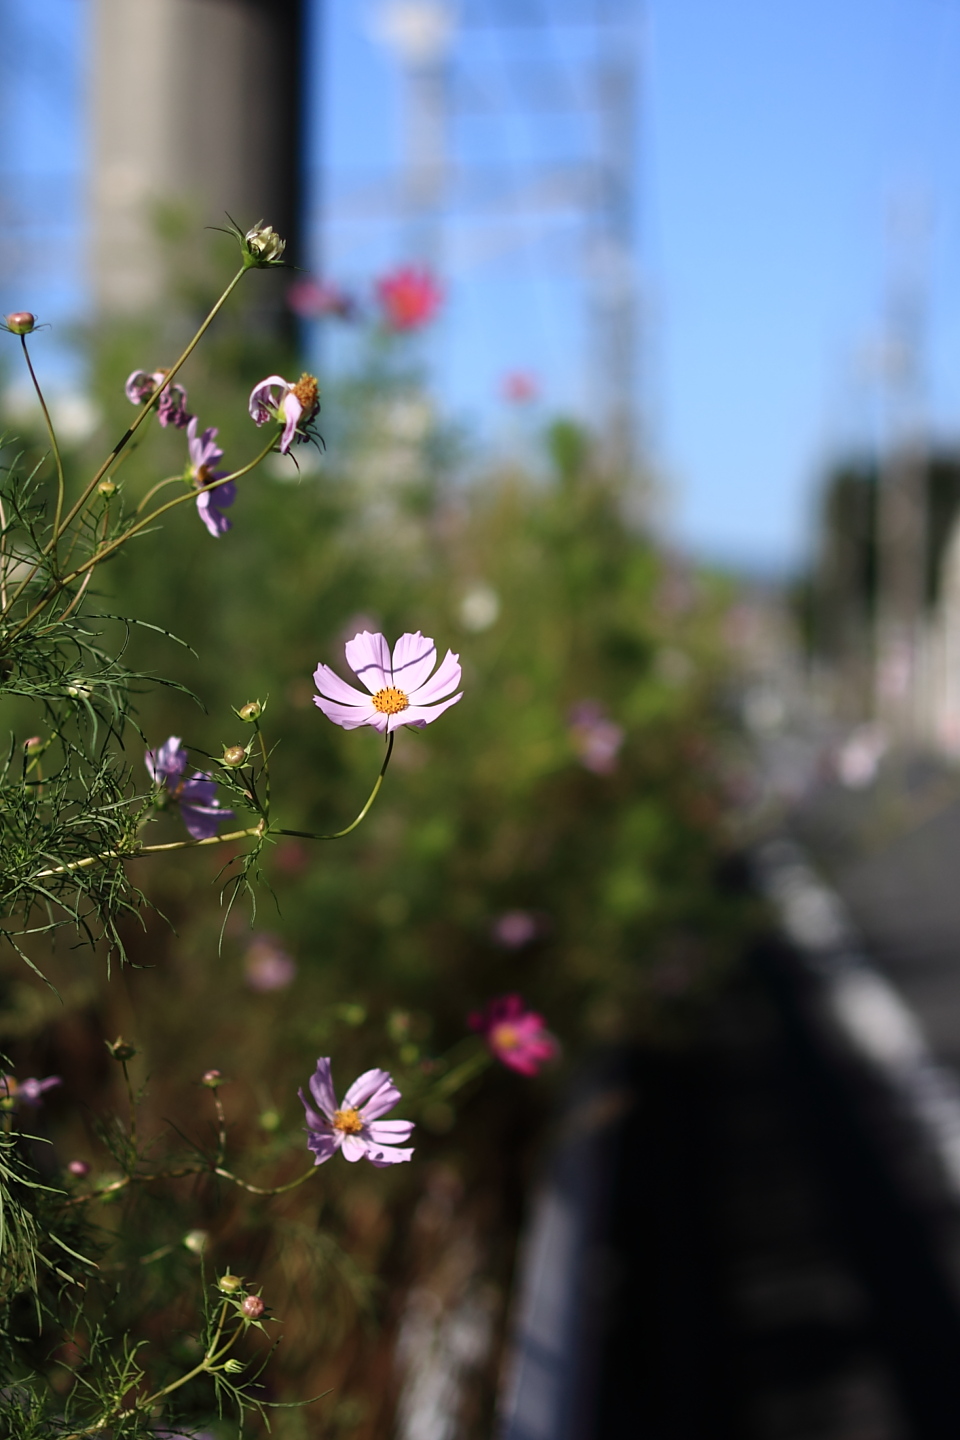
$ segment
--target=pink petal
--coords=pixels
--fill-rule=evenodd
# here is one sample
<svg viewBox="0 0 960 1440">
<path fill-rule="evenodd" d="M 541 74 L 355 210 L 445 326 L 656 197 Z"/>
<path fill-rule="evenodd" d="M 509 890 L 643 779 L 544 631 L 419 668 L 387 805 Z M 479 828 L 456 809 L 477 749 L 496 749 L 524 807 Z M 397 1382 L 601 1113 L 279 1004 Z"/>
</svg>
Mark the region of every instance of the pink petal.
<svg viewBox="0 0 960 1440">
<path fill-rule="evenodd" d="M 434 720 L 448 708 L 459 701 L 462 697 L 462 692 L 447 700 L 431 706 L 418 706 L 412 705 L 400 712 L 389 717 L 388 729 L 392 731 L 404 725 L 416 725 L 421 728 Z"/>
<path fill-rule="evenodd" d="M 308 1147 L 315 1155 L 315 1165 L 321 1164 L 333 1156 L 339 1147 L 339 1134 L 335 1135 L 317 1134 L 312 1131 L 308 1138 Z"/>
<path fill-rule="evenodd" d="M 360 1113 L 364 1124 L 374 1121 L 394 1107 L 401 1097 L 399 1091 L 388 1075 L 385 1082 L 362 1107 Z"/>
<path fill-rule="evenodd" d="M 257 425 L 261 425 L 271 418 L 266 411 L 266 405 L 276 405 L 275 397 L 270 393 L 272 387 L 278 387 L 285 390 L 289 388 L 288 383 L 283 377 L 276 375 L 271 375 L 256 385 L 250 394 L 248 408 L 251 416 Z"/>
<path fill-rule="evenodd" d="M 410 1161 L 414 1152 L 413 1148 L 403 1149 L 391 1146 L 381 1147 L 368 1144 L 366 1154 L 368 1161 L 378 1168 L 383 1168 L 388 1165 Z"/>
<path fill-rule="evenodd" d="M 316 1070 L 309 1082 L 309 1087 L 314 1100 L 327 1117 L 331 1120 L 338 1107 L 334 1088 L 332 1084 L 331 1062 L 328 1057 L 318 1058 Z"/>
<path fill-rule="evenodd" d="M 403 634 L 394 646 L 392 664 L 393 684 L 409 696 L 426 681 L 436 662 L 436 649 L 434 641 L 418 632 Z"/>
<path fill-rule="evenodd" d="M 345 1159 L 353 1163 L 367 1157 L 367 1146 L 360 1135 L 345 1134 L 341 1148 Z"/>
<path fill-rule="evenodd" d="M 380 732 L 384 731 L 389 717 L 376 711 L 371 704 L 365 711 L 358 706 L 345 706 L 327 700 L 320 696 L 314 696 L 314 703 L 335 723 L 348 730 L 369 724 Z"/>
<path fill-rule="evenodd" d="M 318 690 L 329 699 L 343 703 L 362 706 L 368 713 L 371 707 L 368 695 L 349 685 L 328 666 L 320 664 L 315 672 L 313 677 Z"/>
<path fill-rule="evenodd" d="M 462 671 L 458 662 L 460 657 L 449 650 L 433 677 L 418 689 L 405 691 L 412 705 L 421 705 L 430 703 L 447 695 L 459 685 Z"/>
<path fill-rule="evenodd" d="M 385 1121 L 381 1120 L 366 1125 L 364 1133 L 375 1143 L 381 1145 L 400 1143 L 408 1139 L 414 1127 L 414 1122 L 402 1120 Z"/>
<path fill-rule="evenodd" d="M 279 447 L 281 453 L 288 453 L 295 436 L 298 423 L 303 412 L 303 408 L 297 396 L 291 392 L 287 393 L 281 403 L 280 410 L 285 419 L 285 424 Z"/>
<path fill-rule="evenodd" d="M 387 1071 L 377 1068 L 366 1071 L 357 1078 L 349 1088 L 344 1097 L 342 1105 L 342 1109 L 355 1108 L 359 1109 L 386 1084 L 391 1085 L 391 1077 Z"/>
<path fill-rule="evenodd" d="M 347 661 L 353 671 L 372 694 L 391 685 L 390 651 L 386 640 L 382 634 L 363 631 L 346 644 L 345 651 Z"/>
</svg>

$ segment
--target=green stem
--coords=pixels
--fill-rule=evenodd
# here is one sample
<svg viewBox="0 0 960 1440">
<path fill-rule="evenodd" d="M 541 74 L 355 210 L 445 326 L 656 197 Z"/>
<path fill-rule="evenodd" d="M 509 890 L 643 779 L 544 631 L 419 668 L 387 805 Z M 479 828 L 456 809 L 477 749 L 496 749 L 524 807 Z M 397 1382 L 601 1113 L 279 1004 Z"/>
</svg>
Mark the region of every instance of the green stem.
<svg viewBox="0 0 960 1440">
<path fill-rule="evenodd" d="M 342 830 L 329 834 L 321 834 L 281 828 L 271 829 L 271 834 L 319 840 L 331 840 L 347 836 L 362 822 L 371 808 L 381 788 L 392 754 L 396 732 L 390 732 L 387 742 L 386 754 L 376 781 L 369 797 L 360 812 L 352 823 Z"/>
<path fill-rule="evenodd" d="M 56 465 L 58 486 L 53 535 L 54 564 L 56 565 L 56 545 L 62 511 L 65 489 L 63 466 L 54 428 L 43 394 L 30 357 L 25 334 L 20 337 L 24 356 L 34 388 L 41 406 Z"/>
<path fill-rule="evenodd" d="M 277 1187 L 259 1187 L 244 1181 L 223 1167 L 217 1167 L 213 1173 L 236 1184 L 250 1193 L 262 1196 L 274 1196 L 289 1192 L 303 1183 L 316 1173 L 317 1167 L 312 1165 L 311 1168 L 293 1181 Z"/>
</svg>

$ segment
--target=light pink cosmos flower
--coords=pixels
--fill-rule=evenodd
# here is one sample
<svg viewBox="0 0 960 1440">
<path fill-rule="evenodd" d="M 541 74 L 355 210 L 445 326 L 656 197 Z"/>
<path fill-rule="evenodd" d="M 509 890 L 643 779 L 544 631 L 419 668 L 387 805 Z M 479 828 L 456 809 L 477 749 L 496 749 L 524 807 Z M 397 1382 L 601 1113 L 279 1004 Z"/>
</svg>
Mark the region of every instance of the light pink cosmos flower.
<svg viewBox="0 0 960 1440">
<path fill-rule="evenodd" d="M 313 675 L 319 694 L 313 702 L 335 723 L 349 730 L 368 724 L 381 732 L 389 732 L 405 725 L 422 728 L 462 698 L 462 693 L 450 694 L 461 682 L 460 657 L 448 650 L 444 659 L 432 675 L 437 653 L 434 641 L 418 632 L 402 634 L 394 647 L 392 657 L 384 634 L 362 631 L 345 645 L 346 661 L 370 693 L 366 695 L 346 683 L 328 666 L 320 664 Z"/>
<path fill-rule="evenodd" d="M 518 910 L 511 910 L 502 913 L 494 921 L 491 929 L 494 940 L 504 948 L 513 950 L 520 949 L 529 944 L 536 938 L 541 928 L 537 916 L 528 911 Z"/>
<path fill-rule="evenodd" d="M 515 993 L 490 1001 L 485 1009 L 469 1016 L 468 1021 L 470 1028 L 481 1033 L 492 1054 L 505 1065 L 526 1076 L 536 1075 L 541 1065 L 555 1057 L 558 1052 L 557 1041 L 546 1031 L 542 1015 L 526 1009 L 522 998 Z"/>
<path fill-rule="evenodd" d="M 316 1070 L 309 1082 L 310 1095 L 317 1108 L 313 1108 L 302 1088 L 297 1092 L 306 1110 L 308 1147 L 315 1155 L 315 1165 L 324 1164 L 339 1148 L 350 1163 L 364 1158 L 379 1168 L 410 1160 L 413 1150 L 396 1148 L 408 1139 L 414 1127 L 412 1122 L 400 1120 L 386 1121 L 379 1119 L 400 1100 L 400 1094 L 388 1072 L 373 1068 L 360 1076 L 345 1093 L 342 1105 L 338 1105 L 332 1082 L 330 1058 L 318 1058 Z"/>
<path fill-rule="evenodd" d="M 232 523 L 222 512 L 234 503 L 236 496 L 236 485 L 233 480 L 208 489 L 216 481 L 222 480 L 230 472 L 214 468 L 223 456 L 223 452 L 216 443 L 217 427 L 209 427 L 198 436 L 198 419 L 192 416 L 188 425 L 189 472 L 194 484 L 200 490 L 196 502 L 199 515 L 211 535 L 217 539 L 232 528 Z"/>
<path fill-rule="evenodd" d="M 164 386 L 156 401 L 158 421 L 163 428 L 171 424 L 177 428 L 185 428 L 191 418 L 186 408 L 187 395 L 185 389 L 177 383 Z M 164 380 L 168 372 L 162 369 L 155 372 L 133 371 L 125 383 L 125 394 L 132 404 L 142 405 Z"/>
<path fill-rule="evenodd" d="M 264 993 L 286 989 L 293 981 L 297 972 L 296 962 L 282 947 L 276 936 L 264 932 L 253 939 L 244 958 L 245 983 L 254 991 Z"/>
<path fill-rule="evenodd" d="M 0 1101 L 5 1101 L 14 1108 L 20 1105 L 26 1105 L 32 1108 L 38 1108 L 42 1103 L 42 1098 L 45 1093 L 63 1083 L 60 1076 L 51 1076 L 41 1079 L 30 1077 L 19 1082 L 12 1075 L 0 1075 Z"/>
<path fill-rule="evenodd" d="M 602 705 L 592 700 L 585 700 L 572 708 L 569 715 L 569 731 L 573 746 L 582 765 L 595 774 L 608 775 L 615 771 L 619 752 L 625 737 L 624 729 L 608 718 Z"/>
<path fill-rule="evenodd" d="M 296 383 L 287 381 L 278 375 L 269 376 L 254 387 L 249 398 L 249 413 L 258 427 L 272 420 L 282 423 L 284 427 L 279 446 L 280 453 L 287 453 L 294 442 L 307 439 L 304 429 L 319 411 L 318 387 L 317 378 L 304 372 Z"/>
</svg>

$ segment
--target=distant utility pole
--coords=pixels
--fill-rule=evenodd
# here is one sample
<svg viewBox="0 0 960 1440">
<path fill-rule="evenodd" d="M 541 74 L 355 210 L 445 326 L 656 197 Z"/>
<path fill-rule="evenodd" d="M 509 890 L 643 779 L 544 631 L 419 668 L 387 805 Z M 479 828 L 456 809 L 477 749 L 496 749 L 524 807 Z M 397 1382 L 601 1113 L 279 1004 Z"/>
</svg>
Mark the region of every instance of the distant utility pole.
<svg viewBox="0 0 960 1440">
<path fill-rule="evenodd" d="M 164 206 L 191 212 L 199 225 L 226 225 L 226 211 L 245 227 L 263 218 L 288 239 L 291 253 L 297 253 L 303 135 L 302 94 L 305 0 L 93 0 L 92 72 L 90 90 L 92 119 L 91 274 L 96 303 L 105 313 L 134 314 L 156 305 L 163 295 L 164 266 L 156 219 Z"/>
</svg>

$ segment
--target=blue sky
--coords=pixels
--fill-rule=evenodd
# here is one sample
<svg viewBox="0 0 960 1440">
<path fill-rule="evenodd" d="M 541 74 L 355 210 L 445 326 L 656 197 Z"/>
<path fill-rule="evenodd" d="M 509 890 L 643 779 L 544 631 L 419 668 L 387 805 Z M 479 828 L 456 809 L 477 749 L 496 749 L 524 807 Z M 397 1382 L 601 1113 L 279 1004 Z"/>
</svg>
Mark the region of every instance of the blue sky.
<svg viewBox="0 0 960 1440">
<path fill-rule="evenodd" d="M 960 432 L 960 166 L 950 99 L 960 67 L 960 0 L 648 0 L 643 46 L 637 256 L 644 298 L 642 398 L 648 436 L 663 478 L 658 510 L 669 532 L 698 551 L 773 571 L 797 564 L 806 549 L 815 479 L 826 455 L 874 437 L 882 411 L 876 361 L 890 286 L 909 273 L 925 303 L 925 402 L 930 423 L 945 438 Z M 443 233 L 449 309 L 429 348 L 443 402 L 486 435 L 496 436 L 506 423 L 496 390 L 504 370 L 528 367 L 542 378 L 545 410 L 565 409 L 590 416 L 590 388 L 576 227 L 526 228 L 527 244 L 504 250 L 498 232 L 467 225 L 456 213 Z M 83 301 L 77 248 L 83 156 L 81 73 L 88 0 L 0 0 L 0 114 L 3 187 L 29 215 L 51 214 L 51 223 L 30 229 L 32 247 L 20 269 L 34 306 L 56 321 Z M 315 118 L 313 159 L 326 157 L 328 193 L 342 194 L 360 178 L 383 176 L 398 157 L 400 88 L 393 60 L 371 36 L 370 5 L 360 0 L 326 0 L 322 40 L 324 88 Z M 587 152 L 590 120 L 554 112 L 533 120 L 514 110 L 457 119 L 457 153 L 516 176 L 530 160 Z M 402 238 L 395 225 L 337 226 L 326 235 L 331 271 L 359 283 L 379 265 L 402 257 Z M 492 30 L 459 38 L 460 53 L 485 86 L 501 87 L 511 57 L 524 64 L 519 35 Z M 584 72 L 585 34 L 556 24 L 526 56 L 575 88 Z M 0 303 L 22 304 L 0 276 Z M 562 10 L 570 0 L 545 0 L 540 9 Z"/>
</svg>

